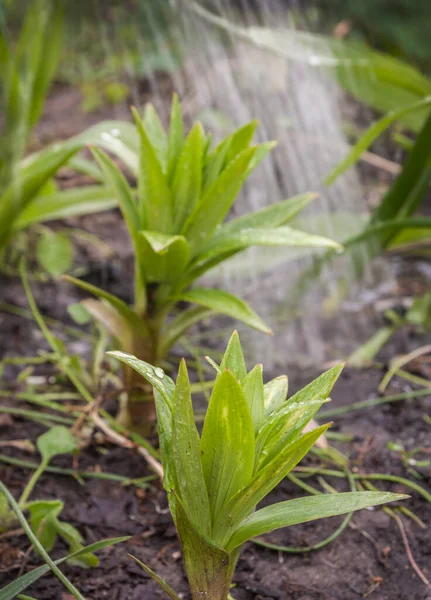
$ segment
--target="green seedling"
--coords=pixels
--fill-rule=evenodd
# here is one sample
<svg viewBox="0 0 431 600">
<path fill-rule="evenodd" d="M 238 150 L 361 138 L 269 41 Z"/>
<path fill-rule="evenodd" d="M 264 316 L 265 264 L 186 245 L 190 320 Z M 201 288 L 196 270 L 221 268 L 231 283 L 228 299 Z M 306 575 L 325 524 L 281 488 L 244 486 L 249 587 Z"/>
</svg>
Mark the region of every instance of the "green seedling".
<svg viewBox="0 0 431 600">
<path fill-rule="evenodd" d="M 28 511 L 30 515 L 29 522 L 32 530 L 47 553 L 53 548 L 58 537 L 63 538 L 69 546 L 70 553 L 81 551 L 83 539 L 78 530 L 70 524 L 58 518 L 64 507 L 64 503 L 59 500 L 39 500 L 27 502 L 37 482 L 55 456 L 74 452 L 78 447 L 76 438 L 71 434 L 70 430 L 63 426 L 55 426 L 37 438 L 36 445 L 42 459 L 40 465 L 34 472 L 24 489 L 18 502 L 19 508 L 23 511 Z M 4 496 L 0 494 L 0 507 L 1 529 L 9 529 L 15 521 L 15 515 L 8 507 L 8 502 Z M 96 566 L 98 561 L 94 554 L 89 553 L 79 557 L 78 563 L 85 566 Z"/>
<path fill-rule="evenodd" d="M 58 566 L 66 561 L 77 562 L 86 555 L 93 555 L 93 553 L 121 542 L 126 541 L 129 537 L 112 538 L 97 542 L 73 552 L 67 556 L 53 561 L 32 530 L 22 511 L 7 487 L 0 480 L 0 497 L 4 497 L 11 510 L 34 548 L 46 564 L 31 570 L 0 589 L 0 600 L 12 600 L 15 598 L 32 600 L 29 596 L 25 596 L 21 593 L 39 579 L 51 571 L 60 581 L 72 596 L 78 600 L 85 600 L 81 593 L 63 573 Z"/>
<path fill-rule="evenodd" d="M 199 277 L 229 258 L 253 245 L 282 246 L 329 247 L 340 250 L 340 246 L 327 238 L 312 235 L 285 225 L 315 198 L 315 194 L 307 194 L 279 202 L 259 211 L 224 222 L 245 180 L 274 146 L 273 142 L 251 144 L 258 122 L 252 122 L 240 128 L 213 147 L 201 124 L 197 121 L 186 138 L 178 97 L 174 96 L 168 134 L 151 104 L 146 107 L 143 118 L 133 110 L 140 141 L 140 155 L 137 196 L 113 161 L 97 147 L 92 150 L 108 185 L 116 196 L 128 228 L 135 255 L 134 302 L 132 307 L 117 297 L 83 281 L 68 277 L 74 283 L 99 298 L 84 300 L 85 308 L 109 330 L 118 348 L 135 355 L 149 363 L 159 365 L 171 347 L 191 326 L 215 313 L 220 313 L 241 321 L 267 334 L 271 330 L 243 300 L 221 289 L 201 288 L 188 289 Z M 130 399 L 128 419 L 140 425 L 155 414 L 154 403 L 146 385 L 126 365 L 125 380 Z M 178 305 L 185 302 L 193 306 L 178 313 Z"/>
<path fill-rule="evenodd" d="M 176 384 L 160 370 L 132 356 L 119 352 L 110 353 L 142 375 L 154 387 L 165 485 L 171 511 L 180 537 L 185 565 L 193 599 L 227 600 L 233 573 L 243 544 L 247 541 L 276 529 L 402 499 L 407 496 L 383 492 L 351 492 L 336 494 L 324 494 L 285 501 L 256 510 L 257 506 L 269 493 L 302 459 L 331 424 L 322 425 L 306 433 L 301 433 L 321 406 L 329 400 L 329 395 L 342 369 L 342 365 L 332 368 L 287 400 L 287 377 L 279 377 L 263 385 L 262 364 L 247 372 L 238 334 L 234 332 L 220 365 L 213 364 L 217 373 L 201 436 L 196 428 L 186 364 L 181 362 Z M 166 583 L 155 577 L 172 598 L 179 598 Z M 153 572 L 144 565 L 149 574 Z"/>
</svg>

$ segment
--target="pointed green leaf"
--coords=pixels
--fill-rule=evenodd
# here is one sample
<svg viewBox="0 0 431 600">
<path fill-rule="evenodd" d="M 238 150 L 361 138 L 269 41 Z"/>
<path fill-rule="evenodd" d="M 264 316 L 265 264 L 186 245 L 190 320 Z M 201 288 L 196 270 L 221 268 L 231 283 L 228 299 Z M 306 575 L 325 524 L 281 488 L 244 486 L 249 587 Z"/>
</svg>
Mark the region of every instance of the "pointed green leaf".
<svg viewBox="0 0 431 600">
<path fill-rule="evenodd" d="M 407 114 L 412 112 L 416 112 L 423 107 L 427 107 L 431 105 L 431 95 L 430 95 L 410 105 L 397 110 L 392 111 L 371 125 L 369 129 L 362 136 L 352 149 L 345 159 L 342 160 L 331 172 L 327 177 L 325 181 L 325 185 L 330 185 L 346 170 L 357 162 L 366 149 L 394 122 L 398 120 Z"/>
<path fill-rule="evenodd" d="M 183 236 L 175 235 L 168 235 L 154 231 L 140 231 L 139 234 L 141 240 L 140 247 L 141 250 L 140 259 L 145 276 L 145 280 L 149 282 L 173 282 L 180 278 L 184 271 L 189 261 L 190 255 L 190 250 L 187 241 Z"/>
<path fill-rule="evenodd" d="M 328 370 L 288 399 L 286 402 L 287 405 L 292 406 L 296 405 L 300 406 L 302 403 L 320 399 L 327 399 L 344 367 L 344 363 L 341 363 Z"/>
<path fill-rule="evenodd" d="M 182 232 L 183 225 L 198 203 L 201 194 L 202 178 L 202 162 L 204 135 L 203 129 L 201 124 L 197 121 L 191 130 L 185 142 L 180 156 L 178 160 L 172 183 L 172 188 L 174 215 L 174 228 L 175 232 Z"/>
<path fill-rule="evenodd" d="M 235 330 L 231 336 L 221 362 L 220 369 L 223 373 L 227 368 L 236 378 L 239 383 L 243 384 L 247 375 L 246 365 L 242 349 L 238 332 Z"/>
<path fill-rule="evenodd" d="M 328 428 L 330 424 L 325 424 L 305 434 L 282 450 L 272 461 L 257 473 L 253 477 L 249 484 L 241 490 L 225 505 L 213 527 L 213 536 L 216 542 L 223 546 L 227 544 L 234 530 L 244 518 L 250 515 L 256 506 L 302 459 L 308 452 L 315 442 Z"/>
<path fill-rule="evenodd" d="M 239 154 L 250 146 L 258 125 L 258 120 L 254 120 L 236 130 L 232 135 L 230 140 L 229 149 L 227 156 L 227 161 L 228 163 L 235 158 Z"/>
<path fill-rule="evenodd" d="M 141 141 L 140 150 L 140 161 L 138 181 L 139 201 L 140 229 L 145 229 L 157 231 L 164 233 L 173 233 L 173 202 L 171 192 L 165 175 L 154 148 L 139 116 L 136 110 L 132 109 L 138 129 Z"/>
<path fill-rule="evenodd" d="M 408 498 L 406 495 L 383 492 L 348 492 L 344 493 L 314 496 L 290 500 L 266 507 L 251 515 L 242 522 L 233 534 L 227 546 L 228 551 L 257 536 L 280 528 L 307 522 L 322 518 L 345 514 L 353 511 Z"/>
<path fill-rule="evenodd" d="M 277 141 L 270 141 L 259 144 L 256 152 L 253 156 L 247 168 L 246 177 L 248 177 L 263 160 L 277 145 Z"/>
<path fill-rule="evenodd" d="M 156 154 L 158 161 L 164 173 L 166 171 L 167 163 L 167 158 L 168 140 L 165 129 L 161 122 L 158 114 L 154 107 L 151 103 L 147 103 L 144 108 L 144 113 L 142 121 L 147 135 Z"/>
<path fill-rule="evenodd" d="M 207 158 L 204 174 L 202 190 L 202 194 L 205 195 L 208 190 L 216 180 L 218 178 L 226 163 L 228 153 L 231 141 L 231 135 L 215 148 L 210 153 Z"/>
<path fill-rule="evenodd" d="M 235 296 L 225 291 L 216 289 L 206 288 L 196 288 L 182 293 L 176 299 L 197 304 L 239 320 L 256 329 L 265 333 L 272 333 L 271 330 L 249 306 L 247 303 Z"/>
<path fill-rule="evenodd" d="M 209 537 L 211 531 L 211 517 L 209 501 L 202 468 L 199 445 L 200 443 L 199 436 L 196 426 L 192 403 L 190 385 L 187 370 L 184 359 L 182 359 L 176 383 L 175 393 L 173 399 L 173 444 L 176 478 L 176 491 L 189 518 L 199 532 Z"/>
<path fill-rule="evenodd" d="M 288 379 L 286 375 L 282 375 L 270 381 L 264 385 L 264 415 L 266 419 L 270 414 L 276 410 L 285 402 L 288 391 Z"/>
<path fill-rule="evenodd" d="M 165 374 L 161 368 L 153 366 L 146 362 L 126 353 L 118 351 L 108 351 L 107 355 L 112 356 L 131 367 L 146 379 L 161 395 L 167 404 L 172 408 L 173 397 L 175 390 L 175 385 L 171 378 Z"/>
<path fill-rule="evenodd" d="M 73 216 L 78 216 L 96 213 L 113 208 L 117 205 L 117 199 L 109 187 L 92 185 L 73 189 L 68 189 L 48 195 L 38 195 L 30 202 L 18 216 L 13 225 L 14 230 L 23 229 L 35 223 L 44 222 L 56 219 L 64 219 Z"/>
<path fill-rule="evenodd" d="M 184 145 L 184 126 L 179 99 L 177 94 L 174 94 L 172 100 L 169 135 L 168 152 L 167 178 L 170 183 L 171 182 L 180 156 Z"/>
<path fill-rule="evenodd" d="M 216 228 L 226 217 L 236 197 L 239 192 L 246 177 L 247 169 L 256 151 L 257 147 L 252 147 L 239 154 L 235 160 L 231 162 L 209 188 L 193 212 L 189 217 L 183 229 L 183 233 L 188 240 L 192 248 L 192 253 L 196 254 L 210 235 L 214 232 Z"/>
<path fill-rule="evenodd" d="M 322 236 L 307 233 L 297 229 L 286 226 L 274 228 L 253 228 L 235 231 L 218 238 L 215 242 L 211 241 L 207 246 L 205 250 L 200 253 L 192 266 L 198 266 L 204 262 L 210 261 L 219 255 L 223 255 L 229 253 L 235 253 L 251 246 L 277 246 L 321 248 L 329 248 L 341 250 L 342 246 L 337 242 Z"/>
<path fill-rule="evenodd" d="M 264 417 L 264 397 L 263 374 L 263 366 L 260 364 L 254 367 L 247 375 L 244 381 L 243 387 L 243 391 L 248 403 L 252 419 L 255 434 L 261 425 Z"/>
<path fill-rule="evenodd" d="M 286 199 L 282 201 L 274 203 L 258 211 L 240 216 L 233 219 L 224 224 L 214 235 L 211 241 L 216 242 L 226 234 L 254 228 L 270 228 L 279 227 L 290 221 L 296 216 L 314 200 L 318 197 L 316 193 L 306 193 Z"/>
<path fill-rule="evenodd" d="M 136 242 L 136 236 L 140 226 L 139 217 L 135 201 L 133 197 L 131 189 L 125 177 L 111 159 L 103 152 L 93 146 L 92 152 L 102 171 L 106 179 L 106 182 L 110 185 L 118 200 L 119 205 L 129 231 L 132 241 Z"/>
<path fill-rule="evenodd" d="M 265 422 L 256 440 L 256 472 L 262 469 L 270 462 L 281 452 L 283 448 L 297 439 L 305 427 L 311 420 L 322 406 L 328 400 L 320 399 L 319 400 L 307 401 L 302 405 L 289 405 L 285 403 L 280 409 L 272 414 Z"/>
<path fill-rule="evenodd" d="M 224 371 L 217 379 L 211 397 L 204 423 L 200 447 L 202 464 L 213 518 L 215 518 L 226 503 L 233 496 L 249 482 L 252 474 L 254 462 L 254 436 L 253 425 L 248 405 L 240 386 L 235 377 L 228 371 Z"/>
<path fill-rule="evenodd" d="M 43 187 L 52 177 L 61 166 L 75 153 L 80 149 L 80 145 L 75 143 L 70 143 L 59 148 L 51 147 L 35 156 L 24 166 L 19 170 L 19 176 L 14 178 L 10 184 L 0 196 L 0 248 L 7 240 L 12 230 L 12 224 L 21 212 L 34 198 Z"/>
</svg>

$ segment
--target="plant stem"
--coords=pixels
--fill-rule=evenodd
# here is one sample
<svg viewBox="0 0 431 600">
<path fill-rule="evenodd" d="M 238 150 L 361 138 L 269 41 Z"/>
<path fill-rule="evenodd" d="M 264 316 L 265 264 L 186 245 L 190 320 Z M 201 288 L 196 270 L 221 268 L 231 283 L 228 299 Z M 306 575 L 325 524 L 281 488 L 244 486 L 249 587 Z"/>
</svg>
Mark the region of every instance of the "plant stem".
<svg viewBox="0 0 431 600">
<path fill-rule="evenodd" d="M 342 415 L 350 412 L 372 407 L 377 405 L 411 399 L 428 395 L 430 395 L 430 389 L 422 389 L 390 396 L 369 399 L 364 401 L 362 401 L 330 410 L 322 410 L 319 416 L 324 419 L 328 417 L 332 417 Z"/>
<path fill-rule="evenodd" d="M 48 465 L 48 461 L 42 461 L 30 478 L 27 484 L 22 493 L 18 503 L 19 507 L 23 510 L 26 504 L 28 499 L 40 477 L 43 473 Z"/>
</svg>

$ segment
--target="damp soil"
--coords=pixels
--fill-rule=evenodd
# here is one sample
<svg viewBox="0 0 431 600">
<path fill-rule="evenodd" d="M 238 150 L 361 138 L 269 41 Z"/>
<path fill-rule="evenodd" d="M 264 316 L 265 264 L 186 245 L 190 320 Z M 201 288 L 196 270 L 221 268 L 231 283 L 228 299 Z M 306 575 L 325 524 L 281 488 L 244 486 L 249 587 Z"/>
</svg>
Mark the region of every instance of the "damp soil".
<svg viewBox="0 0 431 600">
<path fill-rule="evenodd" d="M 45 474 L 34 490 L 33 498 L 60 499 L 66 504 L 61 517 L 78 528 L 87 544 L 109 537 L 131 535 L 128 541 L 100 552 L 100 567 L 87 569 L 66 565 L 62 569 L 88 600 L 157 600 L 165 594 L 127 555 L 131 554 L 148 564 L 184 598 L 189 598 L 179 545 L 163 491 L 157 481 L 145 490 L 97 479 L 87 480 L 84 485 L 71 477 Z M 394 520 L 381 509 L 358 512 L 343 534 L 319 551 L 287 554 L 259 547 L 252 543 L 245 545 L 235 573 L 233 594 L 236 600 L 291 599 L 354 600 L 365 597 L 380 600 L 431 600 L 431 594 L 413 571 L 399 530 Z M 431 396 L 384 405 L 337 417 L 331 430 L 353 436 L 350 443 L 334 442 L 334 446 L 349 456 L 351 469 L 358 473 L 387 473 L 412 478 L 398 453 L 388 449 L 388 442 L 400 443 L 408 450 L 431 446 L 431 426 L 424 417 L 431 413 Z M 107 213 L 53 223 L 53 227 L 82 228 L 108 242 L 115 252 L 107 258 L 97 247 L 78 244 L 77 263 L 86 266 L 84 277 L 127 300 L 132 298 L 127 283 L 133 268 L 127 233 L 116 210 Z M 46 345 L 36 325 L 21 315 L 11 314 L 5 304 L 28 308 L 19 279 L 0 277 L 0 329 L 0 356 L 34 355 Z M 79 92 L 59 86 L 48 103 L 44 118 L 37 129 L 36 144 L 46 144 L 56 138 L 67 137 L 104 118 L 125 118 L 127 110 L 112 108 L 90 115 L 81 115 Z M 380 357 L 384 367 L 360 371 L 346 369 L 333 391 L 333 408 L 374 397 L 389 358 L 431 342 L 429 338 L 408 330 L 395 336 Z M 137 479 L 150 474 L 144 460 L 135 453 L 94 439 L 73 464 L 71 456 L 54 460 L 56 466 L 114 473 Z M 47 316 L 72 326 L 66 307 L 84 297 L 80 290 L 63 282 L 33 282 L 32 287 L 40 310 Z M 0 587 L 40 563 L 34 553 L 28 553 L 29 543 L 24 535 L 0 536 Z M 267 541 L 285 546 L 305 547 L 314 545 L 334 533 L 342 518 L 333 518 L 283 530 L 266 536 Z M 404 523 L 412 555 L 426 576 L 431 580 L 431 539 L 429 531 L 406 517 Z M 35 439 L 44 431 L 43 427 L 17 417 L 0 419 L 0 440 Z M 70 596 L 54 577 L 47 576 L 29 588 L 28 593 L 39 600 L 72 600 Z M 398 289 L 393 290 L 394 297 L 423 292 L 426 282 L 412 275 L 414 263 L 404 262 L 399 268 Z M 28 479 L 30 471 L 0 463 L 0 477 L 17 498 Z M 405 505 L 430 527 L 431 506 L 424 498 L 415 493 Z M 285 479 L 267 499 L 270 504 L 298 496 L 298 488 Z M 292 393 L 319 372 L 294 370 L 289 372 Z M 1 449 L 3 454 L 24 460 L 35 459 L 27 453 L 6 446 Z M 86 355 L 86 342 L 68 337 L 71 351 Z M 382 489 L 408 493 L 407 487 L 388 482 L 373 482 Z M 426 467 L 418 468 L 424 488 L 431 490 L 431 471 Z M 395 379 L 386 393 L 409 391 L 411 386 Z M 326 481 L 341 491 L 349 489 L 344 479 L 326 477 Z M 18 368 L 8 367 L 3 375 L 10 382 L 16 378 Z M 66 547 L 58 542 L 51 556 L 58 557 L 66 554 Z M 60 184 L 66 186 L 75 184 L 67 172 L 60 177 Z M 419 364 L 419 374 L 429 378 L 428 365 Z M 302 464 L 321 465 L 316 457 L 311 457 Z M 45 367 L 38 367 L 37 374 L 50 375 Z M 317 478 L 308 481 L 318 487 Z"/>
<path fill-rule="evenodd" d="M 163 491 L 156 481 L 146 490 L 94 478 L 83 484 L 70 477 L 45 474 L 33 492 L 33 498 L 60 499 L 66 502 L 62 517 L 80 530 L 87 544 L 109 537 L 132 536 L 127 542 L 100 552 L 100 567 L 91 569 L 64 566 L 63 570 L 88 600 L 107 598 L 114 600 L 155 600 L 165 595 L 127 555 L 131 554 L 148 564 L 185 598 L 189 597 L 178 542 Z M 309 553 L 285 554 L 246 543 L 234 579 L 236 600 L 291 599 L 314 599 L 351 600 L 368 597 L 384 600 L 428 600 L 430 593 L 412 570 L 399 530 L 394 520 L 381 509 L 358 512 L 343 534 L 321 550 Z M 382 406 L 337 417 L 331 430 L 353 436 L 352 442 L 333 444 L 350 457 L 350 469 L 357 473 L 385 473 L 410 477 L 397 452 L 388 449 L 388 442 L 397 442 L 407 449 L 430 446 L 430 425 L 423 419 L 431 410 L 431 396 Z M 57 466 L 115 473 L 132 478 L 139 478 L 150 474 L 144 461 L 134 452 L 105 443 L 94 443 L 81 453 L 74 465 L 70 456 L 55 460 Z M 333 407 L 342 406 L 374 396 L 383 371 L 375 369 L 360 372 L 346 369 L 333 392 Z M 27 555 L 28 543 L 24 535 L 13 535 L 0 540 L 0 586 L 39 563 L 34 554 Z M 315 545 L 335 531 L 342 519 L 338 517 L 281 530 L 265 537 L 266 541 L 286 546 L 302 547 Z M 431 539 L 428 531 L 408 518 L 404 522 L 412 554 L 425 575 L 431 578 Z M 0 427 L 2 440 L 30 438 L 34 441 L 43 430 L 41 426 L 14 417 Z M 27 592 L 39 600 L 70 599 L 54 577 L 44 577 Z M 17 497 L 30 476 L 28 470 L 2 464 L 0 468 L 0 477 Z M 431 509 L 425 499 L 414 493 L 405 505 L 429 526 Z M 267 499 L 267 504 L 299 496 L 298 488 L 285 479 Z M 292 392 L 310 380 L 313 372 L 291 377 Z M 409 494 L 405 486 L 388 482 L 373 482 L 380 488 Z M 429 490 L 431 485 L 431 469 L 420 468 L 423 486 Z M 326 477 L 326 481 L 341 491 L 349 488 L 343 479 Z M 31 459 L 28 453 L 4 447 L 3 452 L 16 458 Z M 60 541 L 51 555 L 57 557 L 65 554 L 66 549 Z M 395 382 L 389 393 L 404 391 L 407 387 Z M 310 457 L 302 465 L 318 465 L 317 458 Z M 313 477 L 308 482 L 318 487 L 318 481 Z"/>
</svg>

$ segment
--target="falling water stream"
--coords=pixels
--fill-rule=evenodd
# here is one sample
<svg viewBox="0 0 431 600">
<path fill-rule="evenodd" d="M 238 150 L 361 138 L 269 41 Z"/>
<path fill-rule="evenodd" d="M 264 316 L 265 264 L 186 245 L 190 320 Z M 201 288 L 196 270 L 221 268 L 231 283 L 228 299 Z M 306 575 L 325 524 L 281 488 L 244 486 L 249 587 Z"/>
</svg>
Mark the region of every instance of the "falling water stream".
<svg viewBox="0 0 431 600">
<path fill-rule="evenodd" d="M 213 0 L 202 10 L 189 0 L 171 0 L 162 20 L 155 16 L 152 2 L 143 2 L 139 17 L 144 20 L 159 54 L 167 64 L 174 64 L 181 54 L 181 66 L 172 70 L 173 83 L 180 96 L 184 111 L 189 120 L 200 118 L 217 138 L 227 134 L 234 127 L 256 118 L 260 121 L 257 137 L 258 141 L 277 139 L 278 147 L 262 163 L 247 183 L 235 207 L 235 213 L 255 210 L 296 194 L 311 191 L 318 191 L 319 197 L 294 223 L 305 230 L 342 240 L 360 231 L 368 215 L 363 190 L 356 169 L 351 169 L 327 189 L 323 183 L 325 177 L 348 150 L 343 125 L 344 95 L 325 67 L 332 60 L 329 48 L 324 58 L 315 55 L 314 50 L 295 46 L 293 15 L 282 0 L 235 0 Z M 380 260 L 369 264 L 364 254 L 364 273 L 360 283 L 355 283 L 348 257 L 340 257 L 323 271 L 294 306 L 291 301 L 297 286 L 313 262 L 312 253 L 307 250 L 253 248 L 208 275 L 207 282 L 220 285 L 246 299 L 275 331 L 273 338 L 244 328 L 242 335 L 251 358 L 261 361 L 263 355 L 267 364 L 320 362 L 347 354 L 372 333 L 373 323 L 366 309 L 392 282 L 389 266 Z M 168 104 L 156 77 L 150 77 L 153 101 L 167 120 Z M 300 60 L 294 60 L 268 49 L 274 41 L 271 30 Z M 248 32 L 257 44 L 237 33 Z M 222 23 L 232 24 L 228 32 Z"/>
</svg>

